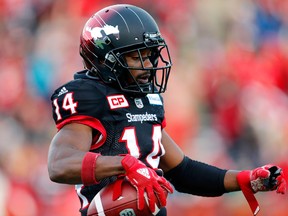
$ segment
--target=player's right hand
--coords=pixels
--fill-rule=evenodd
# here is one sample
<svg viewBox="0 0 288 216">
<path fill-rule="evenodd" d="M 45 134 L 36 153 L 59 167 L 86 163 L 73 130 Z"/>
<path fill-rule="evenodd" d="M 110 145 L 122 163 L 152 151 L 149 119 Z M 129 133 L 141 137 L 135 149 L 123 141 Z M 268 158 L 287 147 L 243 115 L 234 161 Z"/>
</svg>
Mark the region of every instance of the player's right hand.
<svg viewBox="0 0 288 216">
<path fill-rule="evenodd" d="M 156 210 L 155 206 L 158 200 L 161 206 L 157 206 L 160 208 L 166 206 L 166 199 L 168 193 L 173 193 L 173 189 L 169 182 L 163 177 L 158 175 L 154 170 L 148 167 L 143 163 L 134 157 L 130 155 L 125 155 L 121 162 L 126 172 L 125 175 L 132 185 L 136 188 L 137 192 L 138 200 L 138 209 L 143 210 L 145 202 L 145 192 L 146 192 L 150 209 L 152 213 Z"/>
</svg>

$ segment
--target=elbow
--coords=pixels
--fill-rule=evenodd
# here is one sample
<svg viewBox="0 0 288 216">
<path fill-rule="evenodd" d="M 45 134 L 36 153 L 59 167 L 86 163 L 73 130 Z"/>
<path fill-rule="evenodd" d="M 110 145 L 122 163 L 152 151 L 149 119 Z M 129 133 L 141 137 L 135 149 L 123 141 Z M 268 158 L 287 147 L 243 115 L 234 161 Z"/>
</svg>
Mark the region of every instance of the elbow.
<svg viewBox="0 0 288 216">
<path fill-rule="evenodd" d="M 58 166 L 57 165 L 53 163 L 49 163 L 48 166 L 48 171 L 49 177 L 52 182 L 60 183 L 64 183 L 65 182 L 64 178 L 65 174 L 63 171 L 63 169 L 58 168 Z"/>
<path fill-rule="evenodd" d="M 81 176 L 79 179 L 79 175 L 78 172 L 73 169 L 73 167 L 65 165 L 65 164 L 67 164 L 60 160 L 61 161 L 55 161 L 48 163 L 48 174 L 51 181 L 56 183 L 69 184 L 80 184 L 81 182 Z"/>
<path fill-rule="evenodd" d="M 49 177 L 52 182 L 60 183 L 60 179 L 59 175 L 55 172 L 48 169 Z"/>
</svg>

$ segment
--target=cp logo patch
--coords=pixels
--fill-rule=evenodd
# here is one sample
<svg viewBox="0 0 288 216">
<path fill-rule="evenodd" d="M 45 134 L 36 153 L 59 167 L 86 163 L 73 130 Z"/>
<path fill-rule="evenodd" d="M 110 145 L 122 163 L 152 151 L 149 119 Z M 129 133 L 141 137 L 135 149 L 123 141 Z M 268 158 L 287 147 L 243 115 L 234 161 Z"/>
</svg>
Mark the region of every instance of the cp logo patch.
<svg viewBox="0 0 288 216">
<path fill-rule="evenodd" d="M 111 110 L 113 109 L 122 108 L 129 107 L 129 106 L 128 102 L 124 96 L 125 95 L 114 95 L 112 96 L 108 96 L 107 99 Z"/>
</svg>

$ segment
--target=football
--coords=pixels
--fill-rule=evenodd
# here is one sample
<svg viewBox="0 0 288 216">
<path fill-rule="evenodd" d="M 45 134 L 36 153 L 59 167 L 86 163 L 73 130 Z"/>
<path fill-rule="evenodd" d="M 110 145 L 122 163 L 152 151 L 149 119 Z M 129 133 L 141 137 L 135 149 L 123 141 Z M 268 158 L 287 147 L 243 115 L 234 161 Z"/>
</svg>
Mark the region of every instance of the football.
<svg viewBox="0 0 288 216">
<path fill-rule="evenodd" d="M 87 215 L 90 216 L 104 216 L 102 215 L 109 216 L 144 216 L 155 215 L 159 212 L 159 208 L 156 209 L 156 212 L 152 213 L 149 208 L 147 202 L 147 198 L 144 209 L 141 211 L 137 209 L 137 193 L 135 188 L 125 179 L 122 184 L 122 194 L 117 200 L 113 201 L 112 196 L 113 198 L 113 188 L 116 182 L 108 185 L 98 192 L 93 199 L 89 205 Z"/>
</svg>

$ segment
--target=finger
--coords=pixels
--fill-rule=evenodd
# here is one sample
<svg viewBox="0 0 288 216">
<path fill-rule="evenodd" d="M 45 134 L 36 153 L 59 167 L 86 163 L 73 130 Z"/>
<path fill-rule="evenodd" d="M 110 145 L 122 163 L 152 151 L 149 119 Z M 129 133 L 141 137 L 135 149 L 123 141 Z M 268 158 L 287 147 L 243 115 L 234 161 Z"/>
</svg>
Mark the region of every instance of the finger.
<svg viewBox="0 0 288 216">
<path fill-rule="evenodd" d="M 161 186 L 167 190 L 167 193 L 168 191 L 171 195 L 173 192 L 173 188 L 171 184 L 163 177 L 160 177 L 158 181 L 158 182 Z"/>
<path fill-rule="evenodd" d="M 151 187 L 146 187 L 146 191 L 149 205 L 149 208 L 152 213 L 155 211 L 156 197 L 155 198 L 156 194 L 155 196 L 154 191 Z"/>
<path fill-rule="evenodd" d="M 279 181 L 278 186 L 276 192 L 278 193 L 285 194 L 286 192 L 286 183 L 285 179 L 281 176 L 278 176 L 277 179 L 278 183 Z"/>
<path fill-rule="evenodd" d="M 172 194 L 174 191 L 171 185 L 169 184 L 160 183 L 160 185 L 162 188 L 163 189 L 166 191 L 168 191 L 166 192 Z"/>
<path fill-rule="evenodd" d="M 255 175 L 256 179 L 259 178 L 268 178 L 270 174 L 270 171 L 263 169 L 257 169 L 256 172 L 256 177 Z"/>
<path fill-rule="evenodd" d="M 137 204 L 138 208 L 140 211 L 144 209 L 145 200 L 143 199 L 145 199 L 144 196 L 144 189 L 140 189 L 136 187 L 138 200 Z"/>
<path fill-rule="evenodd" d="M 160 176 L 155 176 L 155 178 L 158 184 L 168 192 L 171 193 L 173 193 L 173 189 L 171 185 L 164 177 Z"/>
<path fill-rule="evenodd" d="M 157 199 L 159 200 L 160 204 L 162 207 L 165 206 L 166 206 L 167 200 L 166 202 L 167 196 L 165 192 L 165 189 L 160 186 L 158 187 L 156 189 L 156 186 L 154 190 L 156 195 L 157 195 Z"/>
</svg>

